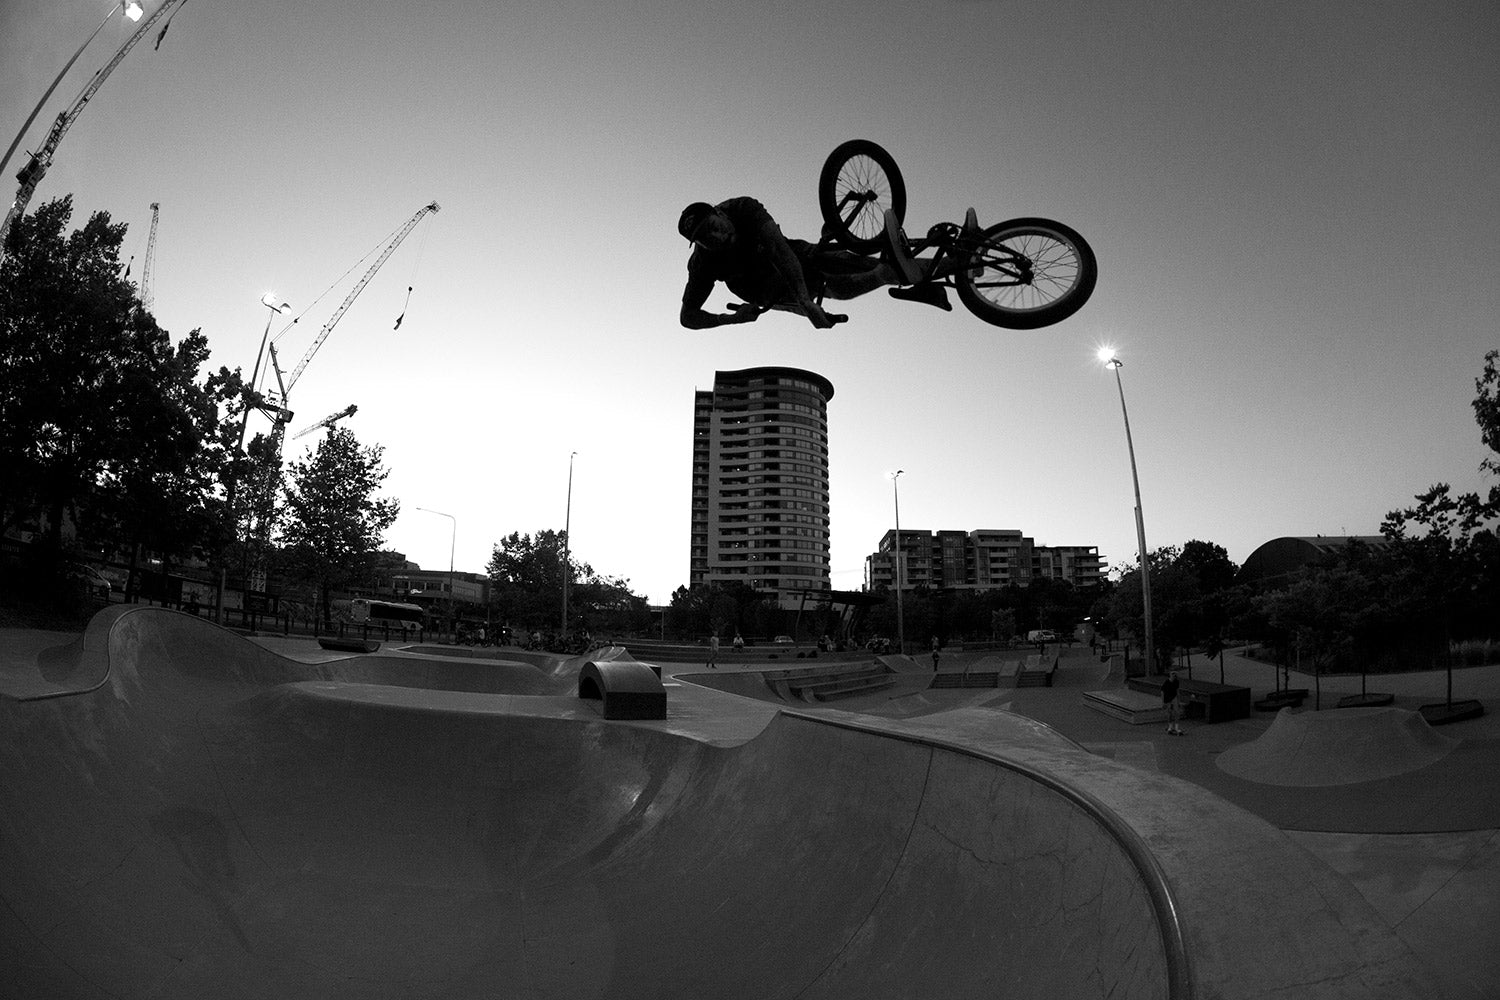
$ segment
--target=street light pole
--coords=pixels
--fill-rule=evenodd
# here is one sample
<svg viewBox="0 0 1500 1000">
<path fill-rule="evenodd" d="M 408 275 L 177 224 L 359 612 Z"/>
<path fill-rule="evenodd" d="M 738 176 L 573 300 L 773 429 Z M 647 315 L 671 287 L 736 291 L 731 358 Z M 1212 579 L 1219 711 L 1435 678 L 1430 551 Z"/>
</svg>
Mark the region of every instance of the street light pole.
<svg viewBox="0 0 1500 1000">
<path fill-rule="evenodd" d="M 455 610 L 454 567 L 454 554 L 456 539 L 456 519 L 454 515 L 427 508 L 415 507 L 416 510 L 422 511 L 449 518 L 451 522 L 450 545 L 450 562 L 448 574 L 448 598 L 450 623 L 454 628 L 454 635 L 456 641 L 456 625 L 454 620 Z"/>
<path fill-rule="evenodd" d="M 566 508 L 565 515 L 565 529 L 563 537 L 562 596 L 562 608 L 561 633 L 564 638 L 568 633 L 568 603 L 571 573 L 570 552 L 571 493 L 574 461 L 577 451 L 570 452 Z"/>
<path fill-rule="evenodd" d="M 1148 555 L 1144 527 L 1143 512 L 1137 467 L 1120 372 L 1123 363 L 1110 349 L 1104 348 L 1098 353 L 1102 361 L 1114 370 L 1121 403 L 1131 467 L 1135 499 L 1135 513 L 1138 541 L 1143 603 L 1145 654 L 1148 674 L 1155 672 L 1152 611 Z"/>
<path fill-rule="evenodd" d="M 899 513 L 899 497 L 898 480 L 904 471 L 898 469 L 892 475 L 893 494 L 895 521 L 895 565 L 894 570 L 897 604 L 898 655 L 904 655 L 905 650 L 904 635 L 904 619 L 902 599 L 902 566 L 903 556 L 901 544 Z"/>
<path fill-rule="evenodd" d="M 276 315 L 289 308 L 289 303 L 283 302 L 277 305 L 273 293 L 267 292 L 260 301 L 268 308 L 268 317 L 244 403 L 236 448 L 233 457 L 237 459 L 243 448 L 255 386 L 265 350 L 270 327 Z M 231 467 L 226 493 L 226 515 L 231 530 L 237 535 L 237 523 L 235 519 L 235 505 L 239 474 Z M 221 554 L 221 577 L 216 602 L 215 620 L 220 624 L 224 624 L 224 594 L 227 587 L 227 567 Z"/>
<path fill-rule="evenodd" d="M 62 68 L 31 113 L 0 161 L 0 172 L 3 172 L 5 164 L 9 162 L 11 156 L 58 85 L 87 47 L 116 13 L 124 8 L 126 17 L 133 21 L 138 21 L 144 12 L 137 0 L 119 0 Z"/>
</svg>

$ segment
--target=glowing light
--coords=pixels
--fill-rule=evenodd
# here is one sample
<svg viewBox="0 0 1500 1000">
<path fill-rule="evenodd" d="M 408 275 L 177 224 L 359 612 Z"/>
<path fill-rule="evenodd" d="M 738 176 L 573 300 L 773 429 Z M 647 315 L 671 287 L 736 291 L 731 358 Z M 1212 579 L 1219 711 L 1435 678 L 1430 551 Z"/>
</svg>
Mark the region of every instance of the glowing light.
<svg viewBox="0 0 1500 1000">
<path fill-rule="evenodd" d="M 1097 350 L 1097 355 L 1100 362 L 1107 365 L 1112 364 L 1117 358 L 1117 350 L 1111 346 L 1102 346 Z"/>
<path fill-rule="evenodd" d="M 144 11 L 141 5 L 133 0 L 126 3 L 124 12 L 126 17 L 133 21 L 138 21 L 143 16 Z"/>
</svg>

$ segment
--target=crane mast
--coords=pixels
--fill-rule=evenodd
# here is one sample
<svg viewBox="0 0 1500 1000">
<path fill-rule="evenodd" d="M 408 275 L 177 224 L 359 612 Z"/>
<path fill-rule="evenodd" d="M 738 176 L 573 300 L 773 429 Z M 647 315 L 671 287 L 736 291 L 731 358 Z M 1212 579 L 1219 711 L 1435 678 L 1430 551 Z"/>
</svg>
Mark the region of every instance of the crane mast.
<svg viewBox="0 0 1500 1000">
<path fill-rule="evenodd" d="M 56 148 L 89 101 L 128 53 L 163 17 L 185 0 L 164 0 L 155 12 L 143 19 L 135 31 L 117 51 L 113 58 L 93 76 L 76 100 L 55 119 L 41 147 L 31 155 L 16 176 L 21 187 L 0 228 L 0 255 L 12 224 L 24 213 L 35 190 L 51 164 Z"/>
<path fill-rule="evenodd" d="M 150 312 L 153 302 L 151 287 L 159 213 L 159 202 L 152 202 L 150 206 L 152 210 L 152 216 L 142 272 L 139 297 L 143 310 Z"/>
</svg>

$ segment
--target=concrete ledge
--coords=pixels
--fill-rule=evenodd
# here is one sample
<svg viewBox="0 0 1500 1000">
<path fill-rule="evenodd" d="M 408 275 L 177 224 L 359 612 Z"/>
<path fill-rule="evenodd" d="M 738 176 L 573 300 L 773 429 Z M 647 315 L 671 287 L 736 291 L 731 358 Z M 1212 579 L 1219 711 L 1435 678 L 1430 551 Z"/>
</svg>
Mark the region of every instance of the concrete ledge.
<svg viewBox="0 0 1500 1000">
<path fill-rule="evenodd" d="M 659 676 L 648 665 L 632 660 L 592 660 L 583 665 L 579 678 L 578 696 L 582 699 L 602 700 L 604 719 L 619 720 L 664 720 L 666 716 L 666 693 Z"/>
<path fill-rule="evenodd" d="M 350 652 L 366 654 L 376 652 L 380 647 L 381 643 L 376 640 L 354 639 L 322 636 L 317 639 L 319 646 L 325 650 Z"/>
<path fill-rule="evenodd" d="M 1168 715 L 1166 707 L 1159 699 L 1134 691 L 1117 689 L 1083 692 L 1083 704 L 1087 707 L 1134 725 L 1165 722 Z"/>
</svg>

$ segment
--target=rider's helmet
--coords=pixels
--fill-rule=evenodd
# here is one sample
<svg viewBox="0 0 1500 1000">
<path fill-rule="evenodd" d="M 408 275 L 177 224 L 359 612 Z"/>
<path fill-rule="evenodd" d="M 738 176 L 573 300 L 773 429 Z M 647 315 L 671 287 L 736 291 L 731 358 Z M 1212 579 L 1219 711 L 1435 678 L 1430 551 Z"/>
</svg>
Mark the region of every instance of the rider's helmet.
<svg viewBox="0 0 1500 1000">
<path fill-rule="evenodd" d="M 716 211 L 714 206 L 706 202 L 694 202 L 686 207 L 679 218 L 678 231 L 686 239 L 691 241 L 696 230 L 703 220 Z"/>
</svg>

